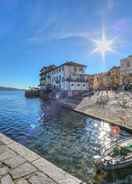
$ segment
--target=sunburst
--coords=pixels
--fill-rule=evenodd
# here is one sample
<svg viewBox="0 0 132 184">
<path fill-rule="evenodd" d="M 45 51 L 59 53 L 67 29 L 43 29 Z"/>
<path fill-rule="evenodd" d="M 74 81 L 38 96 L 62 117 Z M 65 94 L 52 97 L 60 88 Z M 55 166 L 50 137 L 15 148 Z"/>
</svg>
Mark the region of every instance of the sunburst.
<svg viewBox="0 0 132 184">
<path fill-rule="evenodd" d="M 107 38 L 105 31 L 103 30 L 101 35 L 101 39 L 95 40 L 96 39 L 91 40 L 94 42 L 95 46 L 95 47 L 92 51 L 92 53 L 100 53 L 102 57 L 102 61 L 105 63 L 106 62 L 105 59 L 106 54 L 110 52 L 115 52 L 114 47 L 114 39 L 111 39 L 111 40 Z"/>
</svg>

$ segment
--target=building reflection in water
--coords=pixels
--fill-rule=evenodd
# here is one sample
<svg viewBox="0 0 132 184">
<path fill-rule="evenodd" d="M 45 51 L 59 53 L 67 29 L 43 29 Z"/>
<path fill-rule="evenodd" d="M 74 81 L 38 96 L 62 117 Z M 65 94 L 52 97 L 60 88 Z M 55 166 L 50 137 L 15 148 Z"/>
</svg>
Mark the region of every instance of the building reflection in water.
<svg viewBox="0 0 132 184">
<path fill-rule="evenodd" d="M 46 158 L 67 171 L 71 172 L 72 174 L 81 178 L 86 181 L 88 178 L 91 183 L 96 173 L 96 168 L 94 164 L 94 156 L 99 155 L 106 146 L 112 142 L 121 138 L 121 135 L 113 137 L 111 133 L 111 125 L 105 122 L 90 118 L 90 117 L 79 114 L 65 109 L 60 106 L 55 102 L 51 101 L 45 103 L 41 102 L 39 125 L 38 128 L 34 128 L 34 124 L 32 127 L 34 129 L 33 133 L 36 130 L 35 134 L 38 134 L 40 141 L 35 139 L 32 146 L 36 150 L 40 150 L 41 154 Z M 103 178 L 107 184 L 109 183 L 108 178 L 110 178 L 112 182 L 114 175 L 109 173 L 109 177 Z M 119 180 L 119 176 L 114 176 L 117 177 Z M 121 130 L 121 134 L 124 132 Z"/>
</svg>

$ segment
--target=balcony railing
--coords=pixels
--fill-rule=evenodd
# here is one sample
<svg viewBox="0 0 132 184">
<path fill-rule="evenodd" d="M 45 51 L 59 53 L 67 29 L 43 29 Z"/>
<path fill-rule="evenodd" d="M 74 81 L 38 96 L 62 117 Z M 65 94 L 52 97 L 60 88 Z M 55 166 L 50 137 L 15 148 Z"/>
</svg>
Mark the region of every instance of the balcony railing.
<svg viewBox="0 0 132 184">
<path fill-rule="evenodd" d="M 67 78 L 66 81 L 73 82 L 87 82 L 89 81 L 83 78 Z"/>
</svg>

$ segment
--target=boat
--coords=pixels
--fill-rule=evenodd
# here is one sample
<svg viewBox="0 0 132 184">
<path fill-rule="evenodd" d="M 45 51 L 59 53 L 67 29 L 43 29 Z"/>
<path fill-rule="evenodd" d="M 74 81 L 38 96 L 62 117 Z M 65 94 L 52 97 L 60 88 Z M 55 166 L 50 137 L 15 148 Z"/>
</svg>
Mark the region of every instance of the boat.
<svg viewBox="0 0 132 184">
<path fill-rule="evenodd" d="M 39 97 L 39 88 L 35 87 L 31 88 L 30 88 L 26 90 L 25 91 L 25 97 L 30 98 Z"/>
<path fill-rule="evenodd" d="M 98 156 L 95 163 L 96 163 L 97 168 L 102 170 L 107 171 L 113 170 L 120 169 L 128 167 L 132 165 L 132 138 L 128 138 L 130 139 L 122 140 L 121 140 L 113 144 L 112 144 L 104 150 L 100 157 Z"/>
</svg>

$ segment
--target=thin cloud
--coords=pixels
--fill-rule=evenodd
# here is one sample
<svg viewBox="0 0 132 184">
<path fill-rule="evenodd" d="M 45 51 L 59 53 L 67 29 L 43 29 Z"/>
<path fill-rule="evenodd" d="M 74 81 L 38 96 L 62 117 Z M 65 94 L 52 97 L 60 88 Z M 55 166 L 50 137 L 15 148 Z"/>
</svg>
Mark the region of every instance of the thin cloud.
<svg viewBox="0 0 132 184">
<path fill-rule="evenodd" d="M 88 32 L 64 32 L 66 33 L 62 32 L 64 33 L 61 32 L 60 33 L 56 33 L 52 35 L 53 37 L 51 38 L 56 39 L 66 39 L 74 37 L 78 37 L 86 39 L 89 39 L 90 35 L 90 33 Z"/>
<path fill-rule="evenodd" d="M 79 37 L 85 39 L 89 39 L 91 35 L 91 33 L 87 32 L 83 32 L 67 31 L 62 31 L 58 30 L 58 27 L 56 22 L 51 22 L 53 23 L 50 23 L 45 26 L 44 26 L 36 31 L 29 39 L 28 37 L 28 41 L 36 43 L 39 43 L 50 40 L 50 41 L 55 40 L 70 39 L 68 38 Z"/>
</svg>

